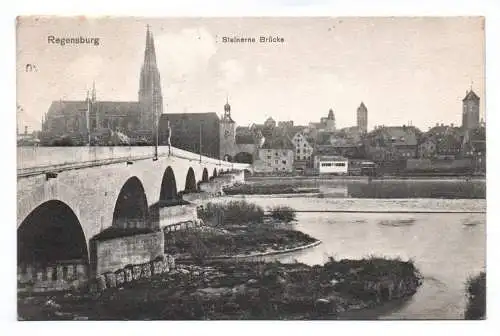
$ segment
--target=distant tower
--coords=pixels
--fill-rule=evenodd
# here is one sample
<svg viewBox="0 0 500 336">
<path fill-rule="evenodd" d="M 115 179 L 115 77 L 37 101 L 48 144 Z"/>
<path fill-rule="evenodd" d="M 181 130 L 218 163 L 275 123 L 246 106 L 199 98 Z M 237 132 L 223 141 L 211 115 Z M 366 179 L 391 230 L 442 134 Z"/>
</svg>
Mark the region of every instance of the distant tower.
<svg viewBox="0 0 500 336">
<path fill-rule="evenodd" d="M 360 105 L 357 109 L 357 126 L 360 131 L 364 133 L 368 132 L 367 131 L 367 121 L 368 117 L 367 113 L 368 113 L 367 109 L 364 103 L 362 101 Z"/>
<path fill-rule="evenodd" d="M 326 120 L 325 131 L 335 131 L 336 127 L 335 115 L 334 114 L 333 109 L 330 109 Z"/>
<path fill-rule="evenodd" d="M 219 130 L 220 146 L 220 159 L 224 159 L 227 155 L 231 159 L 237 153 L 234 153 L 236 146 L 236 139 L 235 134 L 236 124 L 231 116 L 231 107 L 228 101 L 228 99 L 226 96 L 226 103 L 224 106 L 224 113 L 222 118 L 221 118 Z"/>
<path fill-rule="evenodd" d="M 163 111 L 163 101 L 161 87 L 160 76 L 156 61 L 155 49 L 153 36 L 148 24 L 146 34 L 146 44 L 144 56 L 144 62 L 141 69 L 140 80 L 139 97 L 138 99 L 141 110 L 140 119 L 140 129 L 144 131 L 150 131 L 153 137 L 155 136 L 157 120 Z"/>
<path fill-rule="evenodd" d="M 477 128 L 479 125 L 480 99 L 471 88 L 470 91 L 466 91 L 466 94 L 463 100 L 463 105 L 462 126 L 464 130 L 471 130 Z"/>
<path fill-rule="evenodd" d="M 87 108 L 89 109 L 88 124 L 89 129 L 91 132 L 96 130 L 100 128 L 101 127 L 99 123 L 100 119 L 97 102 L 96 94 L 95 81 L 93 81 L 91 93 L 89 98 L 89 93 L 87 90 Z"/>
</svg>

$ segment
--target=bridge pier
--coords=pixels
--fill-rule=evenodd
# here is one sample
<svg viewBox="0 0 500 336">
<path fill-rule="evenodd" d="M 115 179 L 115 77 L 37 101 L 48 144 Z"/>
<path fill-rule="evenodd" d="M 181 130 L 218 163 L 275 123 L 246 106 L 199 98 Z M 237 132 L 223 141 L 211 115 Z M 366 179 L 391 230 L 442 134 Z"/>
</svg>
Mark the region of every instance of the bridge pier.
<svg viewBox="0 0 500 336">
<path fill-rule="evenodd" d="M 199 226 L 203 224 L 198 218 L 196 201 L 201 198 L 208 199 L 221 194 L 224 187 L 245 180 L 243 171 L 228 172 L 230 164 L 207 158 L 186 163 L 182 157 L 164 158 L 154 162 L 149 160 L 143 152 L 147 148 L 132 148 L 142 153 L 137 160 L 122 148 L 115 148 L 109 153 L 101 153 L 103 157 L 91 156 L 88 162 L 73 162 L 77 156 L 72 151 L 58 162 L 52 152 L 47 158 L 51 164 L 57 165 L 57 173 L 49 180 L 41 177 L 47 168 L 27 165 L 37 159 L 21 162 L 22 175 L 18 175 L 18 237 L 18 282 L 20 291 L 51 291 L 85 287 L 89 282 L 106 274 L 105 282 L 108 286 L 119 283 L 120 273 L 126 279 L 126 268 L 135 267 L 136 271 L 141 267 L 140 276 L 148 277 L 159 272 L 159 260 L 169 260 L 167 268 L 173 267 L 172 258 L 165 255 L 165 235 Z M 177 188 L 182 191 L 183 196 L 178 198 Z M 176 183 L 175 175 L 183 182 Z M 159 200 L 151 206 L 151 200 Z M 95 150 L 101 152 L 101 147 Z"/>
</svg>

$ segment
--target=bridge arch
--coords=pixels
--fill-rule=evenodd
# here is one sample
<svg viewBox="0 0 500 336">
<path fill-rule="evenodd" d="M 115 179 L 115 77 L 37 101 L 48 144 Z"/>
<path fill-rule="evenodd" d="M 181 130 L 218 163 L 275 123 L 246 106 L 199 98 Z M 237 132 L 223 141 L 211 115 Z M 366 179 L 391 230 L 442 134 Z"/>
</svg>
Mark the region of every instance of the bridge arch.
<svg viewBox="0 0 500 336">
<path fill-rule="evenodd" d="M 177 187 L 175 175 L 173 169 L 169 165 L 165 171 L 163 175 L 162 181 L 159 201 L 162 203 L 172 203 L 176 201 L 178 197 Z"/>
<path fill-rule="evenodd" d="M 78 260 L 88 265 L 89 259 L 87 240 L 78 217 L 70 207 L 65 203 L 59 200 L 50 200 L 41 204 L 30 213 L 22 222 L 17 231 L 18 266 L 24 266 L 31 265 L 37 267 L 44 267 L 51 264 L 55 264 L 61 261 Z"/>
<path fill-rule="evenodd" d="M 193 168 L 190 167 L 188 170 L 186 177 L 185 184 L 184 193 L 189 193 L 198 191 L 197 190 L 197 185 L 195 175 Z"/>
<path fill-rule="evenodd" d="M 218 177 L 217 176 L 218 174 L 217 169 L 218 168 L 214 168 L 213 171 L 211 179 L 212 178 Z"/>
<path fill-rule="evenodd" d="M 131 228 L 145 228 L 149 226 L 148 203 L 144 188 L 140 180 L 135 176 L 128 179 L 122 187 L 116 201 L 113 214 L 112 227 L 124 229 Z"/>
<path fill-rule="evenodd" d="M 236 154 L 234 158 L 234 161 L 240 163 L 252 164 L 253 162 L 253 156 L 251 153 L 245 152 L 240 152 Z"/>
<path fill-rule="evenodd" d="M 202 176 L 202 180 L 200 181 L 204 182 L 208 182 L 209 180 L 209 176 L 207 168 L 204 168 L 203 171 Z"/>
</svg>

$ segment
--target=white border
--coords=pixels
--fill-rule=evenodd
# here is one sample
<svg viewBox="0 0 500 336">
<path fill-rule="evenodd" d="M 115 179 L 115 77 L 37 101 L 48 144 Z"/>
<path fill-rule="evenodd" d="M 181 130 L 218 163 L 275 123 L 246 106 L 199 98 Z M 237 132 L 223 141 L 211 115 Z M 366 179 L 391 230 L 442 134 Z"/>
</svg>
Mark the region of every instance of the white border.
<svg viewBox="0 0 500 336">
<path fill-rule="evenodd" d="M 19 0 L 11 2 L 4 1 L 1 15 L 2 49 L 0 60 L 2 83 L 3 120 L 0 124 L 2 139 L 1 207 L 3 216 L 0 240 L 0 255 L 2 268 L 9 271 L 1 275 L 2 302 L 0 306 L 0 319 L 7 324 L 1 330 L 2 334 L 9 335 L 29 333 L 37 335 L 69 333 L 76 335 L 100 334 L 121 335 L 152 333 L 217 334 L 303 334 L 349 334 L 420 335 L 434 333 L 441 335 L 488 335 L 494 333 L 498 313 L 499 283 L 498 267 L 494 258 L 498 243 L 498 207 L 496 202 L 498 194 L 498 176 L 495 172 L 498 165 L 499 132 L 496 128 L 500 109 L 499 98 L 499 77 L 500 5 L 498 0 L 473 0 L 469 1 L 449 0 L 382 1 L 368 0 L 335 1 L 321 0 L 312 1 L 300 0 L 284 0 L 241 2 L 226 0 L 215 1 L 185 0 L 175 3 L 163 1 L 116 1 L 88 0 L 76 2 L 65 0 L 38 1 L 34 0 Z M 463 16 L 481 15 L 486 17 L 486 101 L 488 144 L 488 184 L 487 197 L 489 205 L 488 210 L 488 321 L 475 323 L 454 321 L 438 322 L 395 322 L 391 321 L 361 322 L 141 322 L 81 322 L 65 323 L 55 322 L 33 323 L 16 323 L 15 258 L 15 209 L 16 205 L 15 160 L 15 32 L 15 16 L 33 14 L 42 15 L 82 15 L 93 16 L 111 15 L 116 16 L 323 16 Z"/>
</svg>

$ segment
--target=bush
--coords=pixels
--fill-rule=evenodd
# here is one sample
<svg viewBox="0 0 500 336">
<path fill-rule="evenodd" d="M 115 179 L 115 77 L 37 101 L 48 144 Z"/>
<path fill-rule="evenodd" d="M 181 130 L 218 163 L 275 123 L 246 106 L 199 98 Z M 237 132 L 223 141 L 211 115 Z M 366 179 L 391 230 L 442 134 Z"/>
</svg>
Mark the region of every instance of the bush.
<svg viewBox="0 0 500 336">
<path fill-rule="evenodd" d="M 260 206 L 244 201 L 231 201 L 225 204 L 221 203 L 213 203 L 211 202 L 198 209 L 198 217 L 202 219 L 205 223 L 212 224 L 212 226 L 221 226 L 242 224 L 259 223 L 263 222 L 264 210 Z"/>
<path fill-rule="evenodd" d="M 484 319 L 486 314 L 486 272 L 481 272 L 478 276 L 468 279 L 466 285 L 467 294 L 468 302 L 466 308 L 465 315 L 465 319 L 472 320 Z"/>
<path fill-rule="evenodd" d="M 274 219 L 282 221 L 288 223 L 295 220 L 296 218 L 296 213 L 294 209 L 290 207 L 286 206 L 277 206 L 271 209 L 271 217 Z"/>
</svg>

